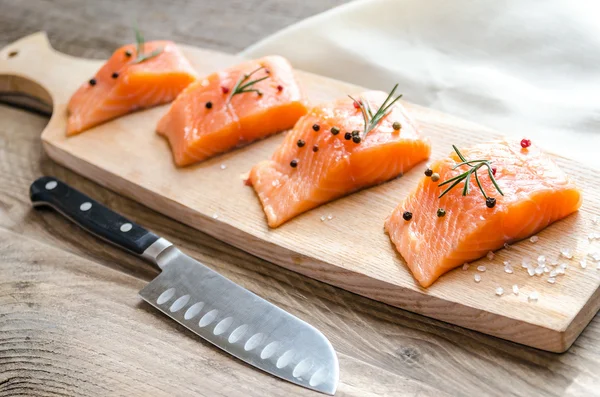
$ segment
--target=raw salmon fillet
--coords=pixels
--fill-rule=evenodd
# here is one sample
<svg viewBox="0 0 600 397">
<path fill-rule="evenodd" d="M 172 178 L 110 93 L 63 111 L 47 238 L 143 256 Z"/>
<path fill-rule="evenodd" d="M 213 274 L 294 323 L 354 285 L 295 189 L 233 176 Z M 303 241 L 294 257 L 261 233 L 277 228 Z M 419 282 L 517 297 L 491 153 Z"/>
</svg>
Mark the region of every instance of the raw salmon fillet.
<svg viewBox="0 0 600 397">
<path fill-rule="evenodd" d="M 439 187 L 438 184 L 468 170 L 468 165 L 451 170 L 460 161 L 456 153 L 433 164 L 430 168 L 441 176 L 439 182 L 433 182 L 430 177 L 424 177 L 416 188 L 393 212 L 385 224 L 385 229 L 416 279 L 424 287 L 428 287 L 443 274 L 464 263 L 478 259 L 488 252 L 502 248 L 504 244 L 527 238 L 556 221 L 578 210 L 582 202 L 581 194 L 571 179 L 546 155 L 534 146 L 522 148 L 518 140 L 501 140 L 474 146 L 468 149 L 459 149 L 467 160 L 488 159 L 496 170 L 495 178 L 504 196 L 500 195 L 493 185 L 484 166 L 476 173 L 487 195 L 496 199 L 496 206 L 488 208 L 481 192 L 477 186 L 474 174 L 471 178 L 471 192 L 466 196 L 462 196 L 463 181 L 440 199 L 438 197 L 449 185 Z M 405 211 L 412 212 L 412 219 L 407 221 L 402 217 Z M 439 208 L 446 210 L 446 215 L 441 217 L 436 216 Z"/>
<path fill-rule="evenodd" d="M 185 89 L 174 102 L 169 110 L 159 122 L 157 128 L 158 133 L 168 138 L 176 165 L 183 166 L 204 160 L 218 154 L 246 144 L 292 127 L 307 110 L 301 90 L 295 78 L 291 65 L 281 56 L 269 56 L 258 60 L 249 61 L 223 71 L 212 74 L 195 82 Z M 246 92 L 231 96 L 233 89 L 242 75 L 250 73 L 264 67 L 251 76 L 251 80 L 268 77 L 250 87 L 261 92 L 261 96 L 256 92 Z"/>
<path fill-rule="evenodd" d="M 411 120 L 403 106 L 396 102 L 391 110 L 359 144 L 345 138 L 346 132 L 365 129 L 363 117 L 350 98 L 344 98 L 333 102 L 314 107 L 296 125 L 270 159 L 259 163 L 252 168 L 248 181 L 254 188 L 261 202 L 270 227 L 276 227 L 296 216 L 320 205 L 363 188 L 382 183 L 400 175 L 430 156 L 430 141 L 420 135 L 416 123 Z M 372 109 L 378 109 L 387 96 L 384 92 L 372 91 L 361 94 L 362 101 L 367 101 Z M 395 130 L 392 126 L 395 121 L 401 123 L 401 130 Z M 339 129 L 339 133 L 333 134 L 332 127 Z M 300 140 L 305 144 L 299 147 Z"/>
<path fill-rule="evenodd" d="M 196 79 L 196 74 L 191 65 L 179 50 L 173 42 L 166 41 L 145 42 L 144 49 L 144 54 L 148 54 L 155 50 L 162 49 L 160 54 L 138 63 L 133 63 L 136 58 L 136 48 L 134 44 L 124 46 L 115 51 L 109 60 L 101 68 L 93 79 L 83 84 L 72 97 L 68 105 L 67 135 L 74 135 L 107 121 L 140 109 L 147 108 L 173 101 L 181 91 Z"/>
</svg>

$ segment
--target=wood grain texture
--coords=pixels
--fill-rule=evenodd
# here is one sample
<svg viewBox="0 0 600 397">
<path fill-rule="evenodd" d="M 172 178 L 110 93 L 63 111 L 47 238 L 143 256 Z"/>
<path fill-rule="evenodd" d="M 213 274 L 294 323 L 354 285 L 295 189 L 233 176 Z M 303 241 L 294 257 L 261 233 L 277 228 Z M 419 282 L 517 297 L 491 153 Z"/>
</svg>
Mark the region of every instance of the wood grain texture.
<svg viewBox="0 0 600 397">
<path fill-rule="evenodd" d="M 0 54 L 0 73 L 19 77 L 5 79 L 9 85 L 4 91 L 30 89 L 29 81 L 36 81 L 49 92 L 53 100 L 54 114 L 42 136 L 45 149 L 54 160 L 99 183 L 167 215 L 260 257 L 308 276 L 374 299 L 458 325 L 549 351 L 561 352 L 567 349 L 600 307 L 600 275 L 592 264 L 588 270 L 574 265 L 598 247 L 588 241 L 587 235 L 595 231 L 590 219 L 599 212 L 600 187 L 594 171 L 570 160 L 558 158 L 559 164 L 578 181 L 584 191 L 585 203 L 580 212 L 542 231 L 540 243 L 522 242 L 507 250 L 501 250 L 494 261 L 484 259 L 474 263 L 470 272 L 455 270 L 427 289 L 419 287 L 381 229 L 383 221 L 420 178 L 424 166 L 418 167 L 392 182 L 366 190 L 308 212 L 274 230 L 265 225 L 264 215 L 253 191 L 242 183 L 241 178 L 254 164 L 269 157 L 281 140 L 282 134 L 190 167 L 179 169 L 173 165 L 168 144 L 154 132 L 157 121 L 166 110 L 165 106 L 135 113 L 102 125 L 78 136 L 66 138 L 66 104 L 77 87 L 95 73 L 101 62 L 68 57 L 50 49 L 44 34 L 36 34 L 8 46 Z M 433 139 L 433 159 L 445 156 L 452 143 L 462 146 L 499 137 L 497 133 L 474 124 L 417 106 L 406 104 L 422 127 L 422 132 Z M 547 255 L 549 260 L 557 258 L 561 247 L 576 249 L 576 257 L 571 261 L 571 269 L 554 285 L 547 282 L 547 275 L 532 278 L 519 266 L 523 259 L 535 260 L 538 255 Z M 299 77 L 311 101 L 328 100 L 362 90 L 356 86 L 300 72 Z M 202 75 L 239 62 L 234 56 L 184 46 L 185 55 Z M 473 273 L 479 263 L 489 266 L 480 284 L 473 281 Z M 515 274 L 504 273 L 501 263 L 507 260 L 514 264 Z M 535 290 L 542 296 L 537 302 L 529 302 L 527 296 Z M 499 285 L 508 292 L 501 299 L 493 293 Z M 519 285 L 520 293 L 517 297 L 509 292 L 513 284 Z M 332 213 L 334 219 L 323 222 L 320 218 Z M 45 60 L 43 68 L 34 61 L 40 57 Z M 18 55 L 9 57 L 14 50 Z"/>
<path fill-rule="evenodd" d="M 71 396 L 145 396 L 150 388 L 156 396 L 177 395 L 219 396 L 224 384 L 206 384 L 198 375 L 187 385 L 180 384 L 181 373 L 190 366 L 208 376 L 219 376 L 215 372 L 236 373 L 247 368 L 147 307 L 137 296 L 137 290 L 159 272 L 136 258 L 94 238 L 52 211 L 34 211 L 28 199 L 28 185 L 41 174 L 55 175 L 80 190 L 102 201 L 134 221 L 147 226 L 222 274 L 317 327 L 331 340 L 340 358 L 340 386 L 337 396 L 536 396 L 599 396 L 600 375 L 596 369 L 600 364 L 600 316 L 596 316 L 567 353 L 555 354 L 537 350 L 397 309 L 305 277 L 252 256 L 112 192 L 54 163 L 43 152 L 39 136 L 47 122 L 47 118 L 0 106 L 0 222 L 0 395 Z M 285 396 L 303 392 L 278 380 L 271 384 L 269 375 L 254 370 L 247 384 L 233 383 L 229 377 L 224 381 L 230 396 L 247 396 L 252 389 L 263 391 L 262 395 Z M 161 330 L 150 339 L 134 330 L 158 324 Z M 180 359 L 182 345 L 196 354 L 187 361 Z M 102 310 L 96 309 L 90 317 L 90 307 L 98 298 L 102 300 Z M 140 351 L 132 352 L 128 344 L 138 345 L 140 339 L 147 342 Z M 169 347 L 158 342 L 155 338 L 168 339 Z M 105 345 L 116 343 L 121 349 L 112 349 Z M 208 362 L 201 360 L 206 354 L 213 358 Z M 113 302 L 121 302 L 118 309 L 112 309 Z M 74 279 L 86 283 L 74 287 Z M 52 319 L 49 325 L 40 318 Z M 75 296 L 87 303 L 77 303 Z"/>
<path fill-rule="evenodd" d="M 158 272 L 133 257 L 91 237 L 52 212 L 32 211 L 28 198 L 28 185 L 41 174 L 54 175 L 160 234 L 226 276 L 321 329 L 331 339 L 340 357 L 341 383 L 338 396 L 600 396 L 600 316 L 596 316 L 568 352 L 558 355 L 529 348 L 413 314 L 352 294 L 286 270 L 242 252 L 112 192 L 54 163 L 43 153 L 39 136 L 48 119 L 0 105 L 0 246 L 0 396 L 165 395 L 213 395 L 245 396 L 258 389 L 265 395 L 286 396 L 301 392 L 254 370 L 245 380 L 248 384 L 234 383 L 235 373 L 247 368 L 214 349 L 151 311 L 147 316 L 134 314 L 139 308 L 112 310 L 112 302 L 127 300 L 126 307 L 135 301 L 138 286 L 154 277 Z M 94 18 L 117 4 L 128 11 L 145 8 L 146 2 L 85 1 L 87 23 L 67 24 L 82 17 L 81 7 L 63 7 L 60 12 L 48 12 L 48 8 L 66 2 L 0 0 L 0 47 L 39 29 L 49 30 L 52 43 L 60 50 L 74 55 L 101 58 L 108 56 L 120 41 L 109 36 L 129 21 Z M 235 21 L 236 33 L 217 45 L 204 38 L 215 33 L 199 29 L 178 30 L 176 21 L 199 17 L 177 11 L 178 1 L 160 4 L 163 11 L 173 2 L 172 23 L 144 29 L 152 38 L 165 34 L 178 41 L 226 50 L 242 49 L 254 32 L 251 22 L 256 15 L 244 8 L 228 7 L 233 2 L 222 0 L 223 7 L 211 6 L 209 1 L 196 1 L 213 10 L 213 18 L 226 13 Z M 120 328 L 117 334 L 112 327 L 114 322 L 134 328 L 145 328 L 147 322 L 159 322 L 160 338 L 167 338 L 171 346 L 154 348 L 156 333 L 143 348 L 154 354 L 133 354 L 127 344 L 145 336 Z M 263 36 L 284 25 L 278 19 L 290 21 L 303 17 L 301 8 L 326 8 L 328 1 L 311 1 L 279 12 L 256 30 Z M 78 297 L 88 302 L 88 289 L 95 289 L 89 296 L 100 296 L 109 307 L 88 320 L 88 304 L 71 304 L 73 273 L 85 276 L 85 288 L 78 287 Z M 193 377 L 190 385 L 181 386 L 180 378 L 189 378 L 188 366 L 193 366 L 198 373 L 216 380 L 214 372 L 230 373 L 222 385 L 202 381 L 202 376 Z M 173 351 L 168 347 L 185 345 L 198 354 L 185 361 L 178 359 L 179 349 Z M 107 285 L 121 279 L 129 280 L 123 288 L 108 287 L 104 296 L 98 293 L 95 284 Z M 278 1 L 259 1 L 263 6 L 278 7 Z M 38 319 L 52 317 L 53 329 Z M 135 324 L 119 317 L 135 315 Z M 123 349 L 109 349 L 106 345 L 116 343 Z M 90 320 L 94 327 L 79 331 Z M 128 39 L 128 31 L 122 31 L 124 41 Z M 68 260 L 71 269 L 62 270 Z M 212 360 L 202 361 L 207 354 Z"/>
</svg>

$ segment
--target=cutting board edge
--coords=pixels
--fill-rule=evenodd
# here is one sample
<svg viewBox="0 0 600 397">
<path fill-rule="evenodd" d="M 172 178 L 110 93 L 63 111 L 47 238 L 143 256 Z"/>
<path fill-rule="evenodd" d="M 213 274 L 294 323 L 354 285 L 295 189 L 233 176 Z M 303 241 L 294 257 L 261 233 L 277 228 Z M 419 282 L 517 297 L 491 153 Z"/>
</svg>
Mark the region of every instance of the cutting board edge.
<svg viewBox="0 0 600 397">
<path fill-rule="evenodd" d="M 568 349 L 600 308 L 600 287 L 594 294 L 595 299 L 590 299 L 575 316 L 556 328 L 533 323 L 476 308 L 457 302 L 423 294 L 401 286 L 389 284 L 383 280 L 371 278 L 363 274 L 345 270 L 350 277 L 340 278 L 345 280 L 356 280 L 361 282 L 341 282 L 339 278 L 327 277 L 333 266 L 339 274 L 340 268 L 334 265 L 311 258 L 289 249 L 259 238 L 225 223 L 196 212 L 183 205 L 168 199 L 88 162 L 82 160 L 45 137 L 42 132 L 42 141 L 44 150 L 53 161 L 115 192 L 138 202 L 149 208 L 258 257 L 308 277 L 379 302 L 454 325 L 546 351 L 561 353 Z M 451 312 L 438 309 L 449 303 L 460 308 Z M 249 239 L 260 242 L 264 249 L 256 249 L 256 245 L 248 243 Z M 380 295 L 374 292 L 391 291 L 391 293 Z M 130 193 L 136 190 L 144 192 L 137 195 Z M 364 286 L 376 283 L 370 290 Z M 481 321 L 482 314 L 487 321 Z M 145 194 L 151 197 L 139 197 Z M 284 261 L 280 258 L 291 258 Z"/>
</svg>

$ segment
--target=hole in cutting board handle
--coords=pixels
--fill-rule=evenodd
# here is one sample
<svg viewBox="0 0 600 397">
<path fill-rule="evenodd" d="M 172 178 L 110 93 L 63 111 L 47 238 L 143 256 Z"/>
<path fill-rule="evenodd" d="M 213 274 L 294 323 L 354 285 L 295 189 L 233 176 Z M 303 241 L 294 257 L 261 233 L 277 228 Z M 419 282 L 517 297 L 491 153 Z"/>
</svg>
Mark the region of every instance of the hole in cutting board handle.
<svg viewBox="0 0 600 397">
<path fill-rule="evenodd" d="M 8 52 L 7 57 L 8 58 L 12 58 L 18 55 L 19 53 L 19 51 L 17 50 L 12 50 Z"/>
</svg>

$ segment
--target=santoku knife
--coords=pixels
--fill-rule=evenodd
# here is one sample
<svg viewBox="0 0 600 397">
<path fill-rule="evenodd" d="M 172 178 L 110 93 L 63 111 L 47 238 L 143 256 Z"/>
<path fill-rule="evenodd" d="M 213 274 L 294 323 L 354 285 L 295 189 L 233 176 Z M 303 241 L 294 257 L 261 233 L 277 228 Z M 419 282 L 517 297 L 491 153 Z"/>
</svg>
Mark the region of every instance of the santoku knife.
<svg viewBox="0 0 600 397">
<path fill-rule="evenodd" d="M 34 206 L 50 206 L 86 230 L 159 266 L 163 272 L 139 292 L 141 297 L 150 304 L 190 330 L 232 355 L 264 371 L 304 387 L 328 394 L 334 394 L 337 386 L 339 370 L 336 353 L 327 338 L 315 328 L 236 284 L 178 250 L 173 244 L 123 217 L 53 177 L 40 177 L 30 187 L 30 197 Z"/>
</svg>

